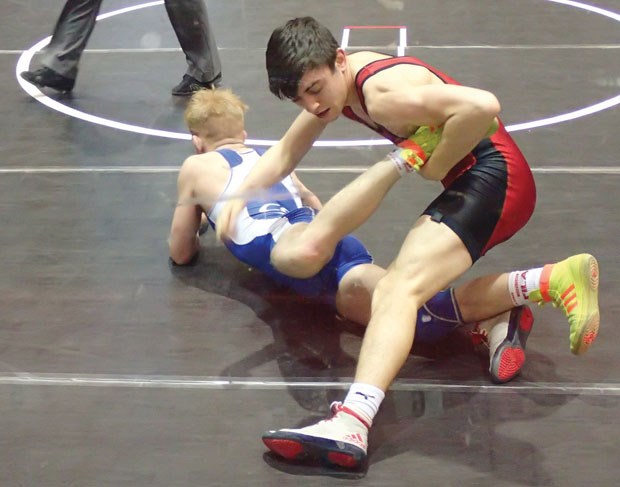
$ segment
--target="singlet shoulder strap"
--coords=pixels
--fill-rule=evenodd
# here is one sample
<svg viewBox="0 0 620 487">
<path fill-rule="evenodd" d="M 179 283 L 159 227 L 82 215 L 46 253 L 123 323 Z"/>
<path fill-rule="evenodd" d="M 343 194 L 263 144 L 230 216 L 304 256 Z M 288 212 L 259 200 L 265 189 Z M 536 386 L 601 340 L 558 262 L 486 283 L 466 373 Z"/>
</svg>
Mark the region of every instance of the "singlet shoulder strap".
<svg viewBox="0 0 620 487">
<path fill-rule="evenodd" d="M 417 58 L 410 56 L 394 57 L 376 60 L 370 63 L 361 68 L 356 75 L 355 80 L 356 91 L 364 111 L 368 114 L 363 91 L 363 86 L 368 79 L 374 75 L 386 69 L 399 65 L 414 65 L 423 67 L 429 70 L 446 84 L 459 84 L 458 82 L 438 70 L 432 66 Z"/>
</svg>

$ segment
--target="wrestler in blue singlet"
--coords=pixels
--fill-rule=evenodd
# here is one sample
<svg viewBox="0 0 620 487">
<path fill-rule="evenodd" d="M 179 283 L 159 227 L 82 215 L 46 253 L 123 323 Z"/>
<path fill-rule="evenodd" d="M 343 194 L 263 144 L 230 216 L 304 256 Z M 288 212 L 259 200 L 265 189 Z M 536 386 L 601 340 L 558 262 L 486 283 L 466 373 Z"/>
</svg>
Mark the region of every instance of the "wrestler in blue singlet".
<svg viewBox="0 0 620 487">
<path fill-rule="evenodd" d="M 306 296 L 326 299 L 333 303 L 340 280 L 349 269 L 357 265 L 372 262 L 372 257 L 358 239 L 352 236 L 345 237 L 338 245 L 333 257 L 321 271 L 312 278 L 304 279 L 293 278 L 280 273 L 271 265 L 270 254 L 281 233 L 296 222 L 311 222 L 314 217 L 314 210 L 303 205 L 291 178 L 287 177 L 279 183 L 268 189 L 260 199 L 249 200 L 237 220 L 233 238 L 226 245 L 230 252 L 239 260 L 261 271 L 276 281 Z M 231 170 L 229 181 L 222 195 L 224 197 L 235 194 L 238 188 L 261 155 L 254 150 L 238 151 L 224 149 L 218 151 L 229 163 Z M 226 198 L 222 198 L 214 206 L 207 216 L 213 229 Z"/>
<path fill-rule="evenodd" d="M 260 199 L 249 200 L 237 220 L 232 239 L 226 242 L 227 248 L 236 258 L 250 266 L 259 270 L 275 281 L 305 296 L 322 299 L 333 305 L 340 280 L 352 268 L 358 265 L 372 263 L 373 259 L 363 244 L 355 236 L 346 236 L 338 244 L 332 258 L 317 275 L 307 279 L 294 278 L 280 273 L 271 264 L 270 254 L 280 235 L 294 223 L 313 221 L 315 209 L 303 206 L 292 178 L 288 176 L 279 183 L 271 187 L 262 194 Z M 450 288 L 435 295 L 418 313 L 416 341 L 430 343 L 440 340 L 462 323 L 453 293 Z M 256 150 L 250 148 L 240 151 L 224 149 L 217 150 L 227 161 L 231 169 L 229 180 L 220 198 L 207 215 L 211 227 L 215 229 L 215 223 L 227 197 L 237 193 L 239 186 L 261 156 Z"/>
</svg>

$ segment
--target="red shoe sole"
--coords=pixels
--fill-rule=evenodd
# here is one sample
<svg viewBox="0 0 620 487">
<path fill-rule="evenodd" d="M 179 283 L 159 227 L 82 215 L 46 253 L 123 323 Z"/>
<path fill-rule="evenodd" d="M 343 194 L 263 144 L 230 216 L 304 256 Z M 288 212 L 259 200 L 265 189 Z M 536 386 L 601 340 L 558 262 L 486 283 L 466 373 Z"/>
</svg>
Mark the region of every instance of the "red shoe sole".
<svg viewBox="0 0 620 487">
<path fill-rule="evenodd" d="M 350 445 L 342 446 L 342 443 L 321 438 L 312 437 L 291 432 L 278 431 L 264 435 L 262 439 L 265 446 L 278 455 L 288 460 L 301 461 L 319 461 L 349 469 L 354 469 L 360 467 L 366 458 L 366 453 L 361 449 Z"/>
<path fill-rule="evenodd" d="M 525 361 L 525 345 L 528 337 L 533 325 L 533 315 L 529 307 L 525 306 L 521 306 L 512 310 L 509 320 L 510 324 L 507 338 L 499 346 L 491 360 L 490 371 L 492 380 L 497 383 L 506 383 L 513 379 L 520 373 Z"/>
<path fill-rule="evenodd" d="M 507 348 L 503 350 L 499 359 L 499 365 L 497 373 L 497 378 L 502 382 L 507 382 L 511 380 L 519 374 L 525 361 L 525 354 L 522 348 Z"/>
</svg>

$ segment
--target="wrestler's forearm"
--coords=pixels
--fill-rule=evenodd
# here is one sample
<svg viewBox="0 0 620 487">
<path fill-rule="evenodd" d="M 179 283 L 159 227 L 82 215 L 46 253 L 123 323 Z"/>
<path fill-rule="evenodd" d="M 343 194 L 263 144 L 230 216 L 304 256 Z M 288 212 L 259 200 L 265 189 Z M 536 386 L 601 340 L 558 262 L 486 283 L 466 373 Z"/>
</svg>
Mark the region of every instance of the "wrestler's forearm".
<svg viewBox="0 0 620 487">
<path fill-rule="evenodd" d="M 190 263 L 194 260 L 200 249 L 200 244 L 198 236 L 197 234 L 193 239 L 186 240 L 182 242 L 171 237 L 169 241 L 169 254 L 172 261 L 178 265 L 186 265 Z"/>
<path fill-rule="evenodd" d="M 442 180 L 452 168 L 472 151 L 476 146 L 486 135 L 495 118 L 495 114 L 491 111 L 481 111 L 472 111 L 456 115 L 447 120 L 443 128 L 442 135 L 439 143 L 427 162 L 420 171 L 421 175 L 427 179 Z"/>
</svg>

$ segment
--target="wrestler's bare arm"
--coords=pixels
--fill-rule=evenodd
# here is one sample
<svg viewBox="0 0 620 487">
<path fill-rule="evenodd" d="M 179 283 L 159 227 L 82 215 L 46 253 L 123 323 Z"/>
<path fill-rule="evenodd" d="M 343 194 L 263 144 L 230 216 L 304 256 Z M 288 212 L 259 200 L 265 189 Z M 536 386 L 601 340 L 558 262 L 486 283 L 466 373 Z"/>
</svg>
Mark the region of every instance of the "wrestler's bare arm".
<svg viewBox="0 0 620 487">
<path fill-rule="evenodd" d="M 218 239 L 228 239 L 233 229 L 235 219 L 245 204 L 244 195 L 250 194 L 254 191 L 264 189 L 278 182 L 291 173 L 309 150 L 325 128 L 326 124 L 313 114 L 303 111 L 297 117 L 280 141 L 266 151 L 240 186 L 238 190 L 240 198 L 230 201 L 222 210 L 216 224 Z"/>
<path fill-rule="evenodd" d="M 208 153 L 189 157 L 183 164 L 178 175 L 177 184 L 178 201 L 173 216 L 170 233 L 169 244 L 170 257 L 177 264 L 181 265 L 190 263 L 200 248 L 198 234 L 203 213 L 208 213 L 211 207 L 223 190 L 228 176 L 229 170 L 225 161 L 218 153 Z"/>
<path fill-rule="evenodd" d="M 421 125 L 437 126 L 442 125 L 443 131 L 441 139 L 425 166 L 420 170 L 420 174 L 427 179 L 440 180 L 481 141 L 501 109 L 496 97 L 490 92 L 469 87 L 455 85 L 435 84 L 419 85 L 395 82 L 393 87 L 387 87 L 384 83 L 369 87 L 366 97 L 369 114 L 375 121 L 394 133 L 406 137 L 412 134 Z"/>
<path fill-rule="evenodd" d="M 304 185 L 295 172 L 292 172 L 291 176 L 301 198 L 303 205 L 319 210 L 322 208 L 322 204 L 319 198 L 310 190 Z"/>
<path fill-rule="evenodd" d="M 280 181 L 294 170 L 324 129 L 326 124 L 316 116 L 306 111 L 302 111 L 293 122 L 281 139 L 264 153 L 249 174 L 240 187 L 240 192 L 256 189 L 264 189 Z"/>
</svg>

